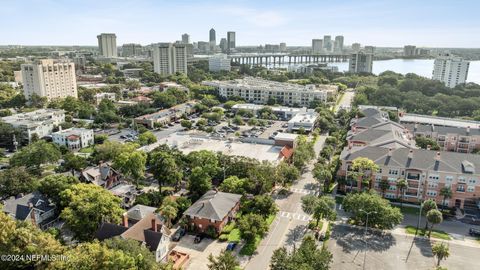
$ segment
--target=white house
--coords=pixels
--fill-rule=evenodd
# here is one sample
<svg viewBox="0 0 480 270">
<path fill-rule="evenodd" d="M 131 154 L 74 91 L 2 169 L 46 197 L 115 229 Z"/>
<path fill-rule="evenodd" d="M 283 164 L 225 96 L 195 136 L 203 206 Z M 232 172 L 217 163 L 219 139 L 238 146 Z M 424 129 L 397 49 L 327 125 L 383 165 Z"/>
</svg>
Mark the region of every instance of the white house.
<svg viewBox="0 0 480 270">
<path fill-rule="evenodd" d="M 81 128 L 69 128 L 71 129 L 61 130 L 52 134 L 52 138 L 54 143 L 61 146 L 65 146 L 71 150 L 76 150 L 87 147 L 94 144 L 94 135 L 93 130 L 89 129 Z"/>
</svg>

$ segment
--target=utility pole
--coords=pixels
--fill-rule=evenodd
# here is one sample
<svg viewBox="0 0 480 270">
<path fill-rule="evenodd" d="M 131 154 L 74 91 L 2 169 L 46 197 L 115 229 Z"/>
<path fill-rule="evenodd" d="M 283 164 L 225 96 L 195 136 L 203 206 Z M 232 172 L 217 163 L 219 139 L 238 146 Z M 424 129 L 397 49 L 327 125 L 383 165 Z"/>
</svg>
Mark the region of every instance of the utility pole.
<svg viewBox="0 0 480 270">
<path fill-rule="evenodd" d="M 368 219 L 370 214 L 373 214 L 378 212 L 374 211 L 367 212 L 362 209 L 360 209 L 360 212 L 364 212 L 366 215 L 366 220 L 364 236 L 365 248 L 364 260 L 363 265 L 363 269 L 365 269 L 366 257 L 368 245 L 367 242 L 366 237 L 368 226 Z"/>
</svg>

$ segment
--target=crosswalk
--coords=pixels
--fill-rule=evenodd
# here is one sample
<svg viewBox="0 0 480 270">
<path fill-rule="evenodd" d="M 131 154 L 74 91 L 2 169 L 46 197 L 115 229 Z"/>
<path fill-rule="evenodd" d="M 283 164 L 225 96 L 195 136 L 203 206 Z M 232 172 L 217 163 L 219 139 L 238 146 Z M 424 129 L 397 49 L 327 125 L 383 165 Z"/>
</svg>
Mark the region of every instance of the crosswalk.
<svg viewBox="0 0 480 270">
<path fill-rule="evenodd" d="M 279 214 L 280 217 L 283 218 L 293 219 L 301 221 L 310 221 L 311 219 L 311 217 L 307 215 L 295 213 L 288 212 L 282 211 L 280 211 Z"/>
<path fill-rule="evenodd" d="M 317 191 L 313 190 L 306 189 L 292 188 L 291 187 L 290 191 L 296 193 L 309 194 L 313 195 L 317 195 Z"/>
</svg>

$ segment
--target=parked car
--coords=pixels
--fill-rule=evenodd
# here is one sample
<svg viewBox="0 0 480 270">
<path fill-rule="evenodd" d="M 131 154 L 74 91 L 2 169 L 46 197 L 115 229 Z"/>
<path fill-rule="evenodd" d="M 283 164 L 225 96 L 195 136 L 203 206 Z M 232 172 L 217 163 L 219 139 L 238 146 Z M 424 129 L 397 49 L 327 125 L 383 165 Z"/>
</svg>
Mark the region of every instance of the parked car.
<svg viewBox="0 0 480 270">
<path fill-rule="evenodd" d="M 179 228 L 174 234 L 172 237 L 172 241 L 178 241 L 186 234 L 186 230 L 183 228 Z"/>
<path fill-rule="evenodd" d="M 196 244 L 201 242 L 204 237 L 204 236 L 199 234 L 198 236 L 197 234 L 194 240 L 195 245 Z"/>
<path fill-rule="evenodd" d="M 228 243 L 228 244 L 226 248 L 227 251 L 233 251 L 235 248 L 237 244 L 238 243 L 232 242 Z"/>
<path fill-rule="evenodd" d="M 480 237 L 480 230 L 478 229 L 470 228 L 469 231 L 469 235 L 476 237 Z"/>
</svg>

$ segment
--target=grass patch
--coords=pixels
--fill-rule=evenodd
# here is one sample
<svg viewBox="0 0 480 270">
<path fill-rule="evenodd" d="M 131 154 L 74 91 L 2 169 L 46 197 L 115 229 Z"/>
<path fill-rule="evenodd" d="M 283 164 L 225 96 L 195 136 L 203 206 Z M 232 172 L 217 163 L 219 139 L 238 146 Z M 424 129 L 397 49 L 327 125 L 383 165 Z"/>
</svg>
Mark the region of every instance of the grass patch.
<svg viewBox="0 0 480 270">
<path fill-rule="evenodd" d="M 233 228 L 235 229 L 232 229 L 228 236 L 228 241 L 231 242 L 236 242 L 236 243 L 240 242 L 241 238 L 240 236 L 240 232 L 238 228 Z"/>
<path fill-rule="evenodd" d="M 399 206 L 395 206 L 395 207 L 400 209 L 403 215 L 404 214 L 418 215 L 420 211 L 420 208 L 419 208 L 404 206 L 401 208 Z"/>
<path fill-rule="evenodd" d="M 277 216 L 274 214 L 269 216 L 268 216 L 266 220 L 267 224 L 270 226 L 275 218 Z"/>
<path fill-rule="evenodd" d="M 94 146 L 88 146 L 90 147 L 83 148 L 78 151 L 81 153 L 86 153 L 90 154 L 94 152 Z"/>
<path fill-rule="evenodd" d="M 256 236 L 254 241 L 247 242 L 242 248 L 239 253 L 240 255 L 249 256 L 253 255 L 257 247 L 261 240 L 261 238 L 260 236 Z"/>
<path fill-rule="evenodd" d="M 431 234 L 431 237 L 445 240 L 451 240 L 451 238 L 446 232 L 437 230 L 433 230 Z M 407 234 L 413 234 L 414 236 L 416 229 L 416 227 L 412 226 L 406 226 L 405 230 Z M 425 232 L 425 230 L 421 229 L 418 230 L 418 235 L 423 236 L 424 236 L 428 235 L 428 231 Z"/>
</svg>

